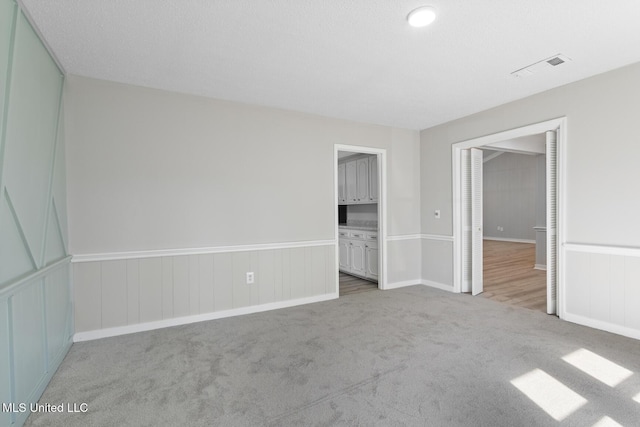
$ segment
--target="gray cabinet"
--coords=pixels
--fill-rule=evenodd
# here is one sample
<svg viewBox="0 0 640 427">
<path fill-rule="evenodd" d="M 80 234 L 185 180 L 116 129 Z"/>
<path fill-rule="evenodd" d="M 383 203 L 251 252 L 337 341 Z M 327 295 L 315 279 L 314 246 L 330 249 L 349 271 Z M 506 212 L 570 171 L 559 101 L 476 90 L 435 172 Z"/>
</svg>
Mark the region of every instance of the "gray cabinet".
<svg viewBox="0 0 640 427">
<path fill-rule="evenodd" d="M 339 271 L 347 273 L 377 282 L 378 278 L 378 254 L 377 231 L 366 231 L 350 229 L 339 229 Z"/>
<path fill-rule="evenodd" d="M 379 190 L 378 179 L 378 159 L 376 155 L 368 157 L 369 188 L 369 201 L 378 203 L 378 194 Z"/>
<path fill-rule="evenodd" d="M 347 200 L 346 177 L 346 164 L 341 162 L 338 166 L 338 204 L 346 204 Z"/>
<path fill-rule="evenodd" d="M 357 161 L 353 160 L 353 161 L 346 162 L 345 167 L 346 167 L 345 176 L 346 198 L 346 204 L 353 204 L 357 203 Z"/>
<path fill-rule="evenodd" d="M 379 190 L 378 179 L 378 164 L 376 155 L 368 155 L 338 163 L 338 204 L 369 204 L 378 202 L 378 194 Z"/>
<path fill-rule="evenodd" d="M 340 237 L 339 242 L 339 270 L 345 272 L 350 272 L 350 252 L 349 250 L 351 241 L 346 237 Z"/>
<path fill-rule="evenodd" d="M 365 241 L 365 262 L 366 266 L 365 277 L 378 281 L 378 244 L 376 239 L 371 241 Z"/>
<path fill-rule="evenodd" d="M 356 160 L 356 169 L 357 173 L 356 180 L 356 196 L 357 202 L 362 203 L 369 203 L 369 161 L 367 157 Z"/>
</svg>

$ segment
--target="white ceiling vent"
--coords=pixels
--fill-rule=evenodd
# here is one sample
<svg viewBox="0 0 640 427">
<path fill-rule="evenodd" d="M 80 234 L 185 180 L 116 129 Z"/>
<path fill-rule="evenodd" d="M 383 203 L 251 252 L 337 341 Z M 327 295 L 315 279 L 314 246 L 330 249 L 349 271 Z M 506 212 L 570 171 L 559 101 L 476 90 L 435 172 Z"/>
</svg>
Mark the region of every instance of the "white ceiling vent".
<svg viewBox="0 0 640 427">
<path fill-rule="evenodd" d="M 528 76 L 545 71 L 558 66 L 567 62 L 571 61 L 571 59 L 561 54 L 557 54 L 552 57 L 545 59 L 513 72 L 511 74 L 512 76 L 517 77 L 524 77 Z"/>
</svg>

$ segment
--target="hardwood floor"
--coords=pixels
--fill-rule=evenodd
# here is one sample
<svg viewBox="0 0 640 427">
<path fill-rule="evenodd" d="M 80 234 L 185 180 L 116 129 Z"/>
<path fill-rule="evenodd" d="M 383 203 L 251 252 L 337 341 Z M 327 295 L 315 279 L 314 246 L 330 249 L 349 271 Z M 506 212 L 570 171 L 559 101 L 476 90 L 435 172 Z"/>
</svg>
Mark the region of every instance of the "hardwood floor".
<svg viewBox="0 0 640 427">
<path fill-rule="evenodd" d="M 374 291 L 378 291 L 378 284 L 353 276 L 340 272 L 339 275 L 339 295 L 341 296 L 355 294 L 365 292 Z"/>
<path fill-rule="evenodd" d="M 480 295 L 486 298 L 539 311 L 546 312 L 546 271 L 532 269 L 535 263 L 535 244 L 505 242 L 485 240 L 483 246 L 484 254 L 483 258 L 484 264 L 484 292 Z"/>
</svg>

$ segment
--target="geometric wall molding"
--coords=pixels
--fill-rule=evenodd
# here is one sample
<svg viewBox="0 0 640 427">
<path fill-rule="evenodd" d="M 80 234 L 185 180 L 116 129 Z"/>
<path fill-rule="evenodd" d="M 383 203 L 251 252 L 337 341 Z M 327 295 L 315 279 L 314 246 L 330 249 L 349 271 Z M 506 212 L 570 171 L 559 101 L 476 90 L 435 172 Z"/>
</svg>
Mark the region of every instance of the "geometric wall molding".
<svg viewBox="0 0 640 427">
<path fill-rule="evenodd" d="M 28 406 L 38 400 L 72 343 L 73 327 L 70 259 L 67 255 L 66 240 L 66 219 L 58 207 L 66 205 L 65 159 L 61 115 L 63 76 L 24 14 L 13 0 L 0 0 L 0 397 L 3 403 L 23 403 Z M 30 412 L 4 412 L 0 413 L 0 425 L 21 426 Z"/>
</svg>

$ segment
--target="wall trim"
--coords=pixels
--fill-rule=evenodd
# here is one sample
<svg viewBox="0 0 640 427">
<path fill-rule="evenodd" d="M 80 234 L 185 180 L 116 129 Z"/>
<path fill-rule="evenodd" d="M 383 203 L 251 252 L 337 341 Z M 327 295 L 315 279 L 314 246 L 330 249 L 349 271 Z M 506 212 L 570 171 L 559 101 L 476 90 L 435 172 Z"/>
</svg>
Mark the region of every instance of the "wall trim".
<svg viewBox="0 0 640 427">
<path fill-rule="evenodd" d="M 589 327 L 605 331 L 640 340 L 640 330 L 599 320 L 586 317 L 566 312 L 565 313 L 563 320 Z"/>
<path fill-rule="evenodd" d="M 454 236 L 444 235 L 424 234 L 420 234 L 421 239 L 430 240 L 450 241 L 453 242 L 454 240 Z"/>
<path fill-rule="evenodd" d="M 416 280 L 412 280 L 402 281 L 398 282 L 388 283 L 384 290 L 386 291 L 387 290 L 396 289 L 409 286 L 420 285 L 422 284 L 420 279 L 414 279 Z"/>
<path fill-rule="evenodd" d="M 71 256 L 67 256 L 63 258 L 39 269 L 29 273 L 15 280 L 0 288 L 0 297 L 4 294 L 8 294 L 12 293 L 15 289 L 19 287 L 23 284 L 27 282 L 33 281 L 45 275 L 51 271 L 57 269 L 62 266 L 69 263 L 72 257 Z"/>
<path fill-rule="evenodd" d="M 387 236 L 387 241 L 397 241 L 414 240 L 421 239 L 421 235 L 419 234 L 409 234 L 407 235 L 401 235 Z"/>
<path fill-rule="evenodd" d="M 192 255 L 252 251 L 266 250 L 285 249 L 305 247 L 325 246 L 336 245 L 336 240 L 317 240 L 315 241 L 307 241 L 275 243 L 240 245 L 220 246 L 196 248 L 170 249 L 139 251 L 119 252 L 88 254 L 81 254 L 73 255 L 72 263 L 135 259 Z"/>
<path fill-rule="evenodd" d="M 640 248 L 638 247 L 617 246 L 609 245 L 590 244 L 580 243 L 566 243 L 562 246 L 566 251 L 575 252 L 598 253 L 596 254 L 616 255 L 625 256 L 640 257 Z"/>
<path fill-rule="evenodd" d="M 423 279 L 421 282 L 422 285 L 430 287 L 449 292 L 454 292 L 454 289 L 452 285 L 448 285 L 433 281 Z"/>
<path fill-rule="evenodd" d="M 89 331 L 75 333 L 73 337 L 73 342 L 80 342 L 141 332 L 194 323 L 267 311 L 325 301 L 337 299 L 339 295 L 335 292 L 311 297 L 288 300 L 264 304 L 231 309 L 195 315 L 172 318 L 155 321 Z"/>
<path fill-rule="evenodd" d="M 453 292 L 453 287 L 448 285 L 428 280 L 420 279 L 411 280 L 389 283 L 385 289 L 385 290 L 396 289 L 410 286 L 421 285 L 438 289 L 450 292 Z"/>
<path fill-rule="evenodd" d="M 536 244 L 535 240 L 526 239 L 508 238 L 495 237 L 489 236 L 485 236 L 484 235 L 483 240 L 496 241 L 510 242 L 517 243 L 521 243 Z"/>
</svg>

